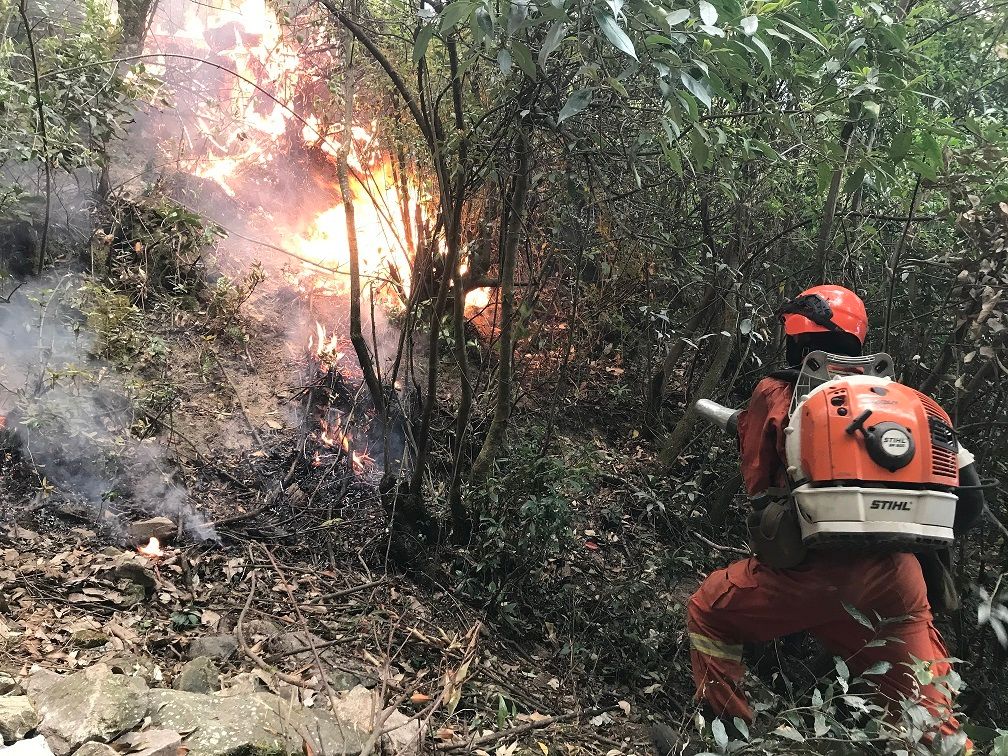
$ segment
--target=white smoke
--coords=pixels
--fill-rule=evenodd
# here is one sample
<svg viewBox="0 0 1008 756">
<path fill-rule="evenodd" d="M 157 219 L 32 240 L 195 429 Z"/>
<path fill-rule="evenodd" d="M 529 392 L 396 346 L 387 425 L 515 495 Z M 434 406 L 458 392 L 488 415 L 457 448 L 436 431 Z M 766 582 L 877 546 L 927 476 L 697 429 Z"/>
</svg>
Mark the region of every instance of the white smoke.
<svg viewBox="0 0 1008 756">
<path fill-rule="evenodd" d="M 25 459 L 38 478 L 37 485 L 51 497 L 85 505 L 95 523 L 119 527 L 119 517 L 129 511 L 170 517 L 181 529 L 200 541 L 214 536 L 213 529 L 193 507 L 185 488 L 175 482 L 165 449 L 156 439 L 137 440 L 130 431 L 135 415 L 135 404 L 126 380 L 113 365 L 94 356 L 96 337 L 87 330 L 82 314 L 68 303 L 83 282 L 80 276 L 70 275 L 22 285 L 0 309 L 0 414 L 8 417 L 7 428 L 15 432 Z"/>
</svg>

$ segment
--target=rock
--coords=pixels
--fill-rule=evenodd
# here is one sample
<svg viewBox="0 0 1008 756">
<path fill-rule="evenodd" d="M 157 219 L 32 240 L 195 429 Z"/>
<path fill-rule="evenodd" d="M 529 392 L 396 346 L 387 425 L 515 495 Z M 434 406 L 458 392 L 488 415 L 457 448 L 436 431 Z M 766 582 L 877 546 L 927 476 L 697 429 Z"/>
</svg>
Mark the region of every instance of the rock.
<svg viewBox="0 0 1008 756">
<path fill-rule="evenodd" d="M 158 682 L 163 679 L 161 671 L 154 660 L 148 657 L 144 657 L 128 652 L 122 652 L 112 658 L 105 661 L 113 672 L 130 676 L 136 676 L 145 680 L 149 685 L 153 682 Z"/>
<path fill-rule="evenodd" d="M 221 691 L 221 694 L 230 696 L 248 694 L 267 689 L 262 681 L 255 673 L 247 672 L 240 672 L 230 679 Z"/>
<path fill-rule="evenodd" d="M 234 654 L 238 647 L 237 640 L 234 635 L 209 635 L 195 638 L 191 642 L 187 652 L 187 658 L 191 660 L 201 657 L 224 661 Z"/>
<path fill-rule="evenodd" d="M 0 748 L 0 753 L 3 756 L 54 756 L 53 752 L 44 737 L 40 735 L 30 739 L 20 741 L 11 746 Z"/>
<path fill-rule="evenodd" d="M 73 756 L 119 756 L 118 752 L 108 745 L 92 741 L 84 744 L 74 752 Z"/>
<path fill-rule="evenodd" d="M 26 692 L 30 699 L 34 701 L 51 687 L 62 679 L 62 676 L 50 670 L 40 667 L 34 664 L 29 671 L 26 687 Z"/>
<path fill-rule="evenodd" d="M 39 722 L 39 717 L 33 705 L 27 696 L 2 696 L 0 700 L 0 734 L 4 743 L 11 744 L 24 738 L 27 733 L 35 729 Z"/>
<path fill-rule="evenodd" d="M 112 576 L 116 581 L 125 580 L 130 582 L 142 588 L 145 595 L 148 596 L 152 595 L 156 587 L 156 579 L 153 572 L 137 562 L 126 562 L 114 568 L 111 572 Z"/>
<path fill-rule="evenodd" d="M 151 538 L 157 538 L 162 545 L 169 542 L 177 536 L 177 527 L 173 521 L 166 517 L 155 517 L 135 522 L 128 525 L 127 530 L 131 542 L 138 546 L 143 546 L 148 544 Z"/>
<path fill-rule="evenodd" d="M 0 672 L 0 695 L 23 695 L 24 691 L 20 683 L 11 675 L 5 672 Z"/>
<path fill-rule="evenodd" d="M 209 693 L 219 691 L 220 687 L 220 672 L 211 659 L 205 656 L 201 656 L 186 663 L 181 670 L 173 685 L 176 690 L 198 693 Z"/>
<path fill-rule="evenodd" d="M 349 721 L 364 731 L 371 731 L 377 714 L 382 711 L 379 694 L 359 685 L 341 696 L 334 704 L 335 713 L 340 718 Z M 419 723 L 397 710 L 389 713 L 383 725 L 385 732 L 382 737 L 391 752 L 401 756 L 413 756 L 419 752 L 421 731 Z"/>
<path fill-rule="evenodd" d="M 306 736 L 312 752 L 328 756 L 355 756 L 360 753 L 365 737 L 352 723 L 335 718 L 325 712 L 315 711 L 264 692 L 236 695 L 208 695 L 171 690 L 157 689 L 150 692 L 150 718 L 152 727 L 188 733 L 182 745 L 189 750 L 189 756 L 274 756 L 278 753 L 301 753 Z"/>
<path fill-rule="evenodd" d="M 136 726 L 145 716 L 148 706 L 148 689 L 146 683 L 140 678 L 116 674 L 105 664 L 97 664 L 79 672 L 52 680 L 43 675 L 33 675 L 29 678 L 28 695 L 41 718 L 38 729 L 57 756 L 65 756 L 87 741 L 109 742 L 122 733 Z"/>
<path fill-rule="evenodd" d="M 74 632 L 71 636 L 71 642 L 75 645 L 82 648 L 97 648 L 105 645 L 109 640 L 108 635 L 100 630 L 83 629 Z"/>
<path fill-rule="evenodd" d="M 182 737 L 177 731 L 152 729 L 139 732 L 127 733 L 114 742 L 119 752 L 127 753 L 131 756 L 177 756 L 179 748 L 182 743 Z"/>
</svg>

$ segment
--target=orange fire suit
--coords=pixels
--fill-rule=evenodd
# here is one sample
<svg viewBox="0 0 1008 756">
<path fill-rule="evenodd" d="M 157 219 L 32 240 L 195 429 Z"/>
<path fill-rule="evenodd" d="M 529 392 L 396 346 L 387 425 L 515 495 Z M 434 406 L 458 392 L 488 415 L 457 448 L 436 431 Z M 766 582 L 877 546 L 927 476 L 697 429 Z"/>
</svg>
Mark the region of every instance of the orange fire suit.
<svg viewBox="0 0 1008 756">
<path fill-rule="evenodd" d="M 799 632 L 811 632 L 832 652 L 845 660 L 855 676 L 882 660 L 892 665 L 887 673 L 874 677 L 884 697 L 893 701 L 914 697 L 945 722 L 941 731 L 952 734 L 957 728 L 947 697 L 932 685 L 920 686 L 907 666 L 914 658 L 928 662 L 935 677 L 949 673 L 947 649 L 935 627 L 919 562 L 912 553 L 858 554 L 840 551 L 812 551 L 802 564 L 792 569 L 771 569 L 752 557 L 711 573 L 689 601 L 688 620 L 693 674 L 699 697 L 703 698 L 717 716 L 751 721 L 754 715 L 740 687 L 743 678 L 742 649 L 745 642 L 763 642 Z M 757 385 L 747 410 L 740 415 L 738 427 L 742 475 L 749 495 L 785 485 L 784 434 L 793 388 L 789 382 L 767 377 Z M 856 621 L 844 607 L 845 602 L 869 617 L 900 618 L 873 631 Z"/>
</svg>

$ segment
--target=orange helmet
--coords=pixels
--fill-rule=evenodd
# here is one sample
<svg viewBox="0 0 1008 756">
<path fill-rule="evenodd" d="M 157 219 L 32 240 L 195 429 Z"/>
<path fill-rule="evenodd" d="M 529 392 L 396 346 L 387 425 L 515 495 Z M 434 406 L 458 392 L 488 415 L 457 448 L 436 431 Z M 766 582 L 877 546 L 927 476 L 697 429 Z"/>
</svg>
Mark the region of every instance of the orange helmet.
<svg viewBox="0 0 1008 756">
<path fill-rule="evenodd" d="M 868 319 L 864 303 L 854 292 L 844 287 L 832 285 L 821 285 L 807 289 L 796 298 L 778 310 L 778 315 L 782 318 L 786 335 L 793 336 L 810 333 L 843 332 L 854 335 L 863 346 L 868 327 Z"/>
</svg>

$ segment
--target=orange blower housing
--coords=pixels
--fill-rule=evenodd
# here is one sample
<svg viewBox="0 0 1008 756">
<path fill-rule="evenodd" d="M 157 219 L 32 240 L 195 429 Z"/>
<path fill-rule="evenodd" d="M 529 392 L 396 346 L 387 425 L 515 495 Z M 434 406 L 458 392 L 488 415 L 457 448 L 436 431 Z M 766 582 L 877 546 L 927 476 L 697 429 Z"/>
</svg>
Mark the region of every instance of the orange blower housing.
<svg viewBox="0 0 1008 756">
<path fill-rule="evenodd" d="M 913 389 L 880 375 L 839 375 L 812 387 L 797 399 L 789 423 L 785 445 L 793 495 L 797 506 L 804 540 L 809 545 L 884 545 L 900 548 L 938 547 L 950 543 L 957 499 L 955 491 L 959 481 L 957 456 L 958 448 L 949 417 L 935 401 Z"/>
</svg>

